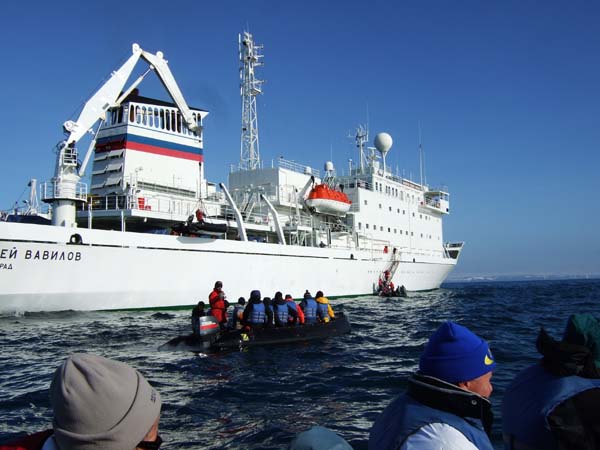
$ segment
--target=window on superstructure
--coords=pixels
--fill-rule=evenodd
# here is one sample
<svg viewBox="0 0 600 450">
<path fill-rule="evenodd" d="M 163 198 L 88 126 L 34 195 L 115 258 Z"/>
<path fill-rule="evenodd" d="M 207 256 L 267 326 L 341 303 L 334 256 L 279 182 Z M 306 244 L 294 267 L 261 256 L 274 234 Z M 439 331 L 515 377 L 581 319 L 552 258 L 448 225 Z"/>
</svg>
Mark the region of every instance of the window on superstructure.
<svg viewBox="0 0 600 450">
<path fill-rule="evenodd" d="M 414 236 L 414 232 L 411 232 L 410 235 L 413 236 Z"/>
<path fill-rule="evenodd" d="M 394 234 L 397 234 L 397 229 L 394 228 Z"/>
<path fill-rule="evenodd" d="M 362 226 L 361 222 L 358 222 L 358 229 L 361 230 Z"/>
<path fill-rule="evenodd" d="M 392 207 L 390 205 L 389 207 L 389 211 L 391 212 L 392 211 Z"/>
<path fill-rule="evenodd" d="M 367 205 L 368 203 L 366 199 L 364 201 L 364 205 Z"/>
<path fill-rule="evenodd" d="M 380 226 L 380 231 L 383 231 L 383 226 Z"/>
<path fill-rule="evenodd" d="M 389 226 L 388 229 L 388 233 L 391 232 L 391 228 Z"/>
<path fill-rule="evenodd" d="M 422 214 L 420 214 L 420 219 L 422 219 Z"/>
<path fill-rule="evenodd" d="M 415 213 L 413 211 L 412 216 L 415 217 Z"/>
<path fill-rule="evenodd" d="M 366 227 L 366 229 L 369 229 L 369 225 L 367 222 Z"/>
<path fill-rule="evenodd" d="M 379 209 L 382 209 L 382 205 L 380 202 L 379 207 Z"/>
</svg>

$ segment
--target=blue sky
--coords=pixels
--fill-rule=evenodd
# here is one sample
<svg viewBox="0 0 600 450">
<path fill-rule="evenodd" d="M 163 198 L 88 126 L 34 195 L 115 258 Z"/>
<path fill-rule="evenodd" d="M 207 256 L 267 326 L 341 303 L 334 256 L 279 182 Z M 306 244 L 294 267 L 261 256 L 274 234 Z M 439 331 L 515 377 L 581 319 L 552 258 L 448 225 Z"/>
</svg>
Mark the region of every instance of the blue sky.
<svg viewBox="0 0 600 450">
<path fill-rule="evenodd" d="M 467 241 L 456 275 L 525 274 L 600 274 L 600 216 L 598 203 L 600 150 L 600 4 L 596 2 L 508 1 L 409 1 L 336 1 L 174 2 L 105 0 L 101 2 L 62 1 L 4 2 L 0 19 L 1 95 L 0 128 L 3 138 L 0 209 L 7 209 L 23 196 L 29 179 L 50 180 L 54 165 L 53 147 L 62 137 L 62 123 L 73 115 L 112 70 L 129 55 L 133 41 L 150 51 L 163 50 L 189 104 L 211 111 L 205 123 L 206 176 L 213 181 L 226 180 L 228 165 L 239 160 L 240 107 L 236 34 L 247 28 L 264 47 L 265 65 L 258 73 L 265 80 L 264 95 L 258 99 L 261 156 L 266 161 L 281 156 L 318 167 L 332 155 L 339 170 L 358 157 L 347 133 L 369 118 L 371 136 L 382 130 L 390 133 L 395 141 L 387 162 L 418 179 L 418 123 L 421 123 L 428 183 L 449 186 L 452 212 L 445 222 L 445 239 Z M 165 96 L 155 81 L 141 85 L 141 94 Z"/>
</svg>

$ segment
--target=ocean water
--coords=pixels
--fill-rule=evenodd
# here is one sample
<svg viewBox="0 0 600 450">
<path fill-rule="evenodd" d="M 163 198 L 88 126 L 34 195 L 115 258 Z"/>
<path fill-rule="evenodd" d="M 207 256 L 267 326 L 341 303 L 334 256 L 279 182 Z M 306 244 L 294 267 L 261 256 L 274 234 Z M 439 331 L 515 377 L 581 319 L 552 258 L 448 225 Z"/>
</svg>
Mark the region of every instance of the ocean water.
<svg viewBox="0 0 600 450">
<path fill-rule="evenodd" d="M 540 326 L 544 326 L 555 338 L 561 337 L 568 315 L 586 311 L 600 316 L 600 280 L 556 281 L 448 284 L 436 291 L 411 295 L 406 299 L 394 300 L 372 297 L 332 300 L 334 308 L 343 310 L 350 316 L 352 334 L 317 343 L 279 346 L 221 353 L 196 354 L 184 352 L 158 352 L 157 347 L 172 337 L 189 332 L 189 313 L 184 311 L 160 312 L 76 312 L 44 313 L 0 317 L 0 441 L 48 428 L 51 421 L 48 388 L 54 370 L 69 353 L 91 352 L 126 362 L 140 370 L 161 393 L 163 404 L 160 429 L 165 449 L 286 449 L 297 433 L 317 424 L 331 428 L 345 438 L 356 449 L 367 449 L 369 429 L 375 418 L 391 400 L 405 389 L 407 377 L 417 368 L 419 355 L 430 334 L 445 320 L 457 321 L 489 340 L 499 367 L 493 377 L 494 392 L 491 399 L 495 415 L 493 441 L 496 448 L 502 448 L 500 406 L 504 389 L 517 372 L 536 360 L 535 340 Z"/>
</svg>

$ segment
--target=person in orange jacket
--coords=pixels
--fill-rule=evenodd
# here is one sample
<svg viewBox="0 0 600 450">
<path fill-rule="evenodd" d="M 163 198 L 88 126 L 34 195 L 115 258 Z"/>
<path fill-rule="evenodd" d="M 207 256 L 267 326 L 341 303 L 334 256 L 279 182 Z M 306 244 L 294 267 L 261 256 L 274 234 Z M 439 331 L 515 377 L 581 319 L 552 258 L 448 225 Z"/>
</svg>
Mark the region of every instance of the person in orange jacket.
<svg viewBox="0 0 600 450">
<path fill-rule="evenodd" d="M 301 325 L 305 323 L 305 319 L 304 314 L 301 308 L 299 307 L 290 294 L 286 294 L 285 300 L 290 308 L 295 310 L 297 314 L 297 318 L 293 318 L 291 315 L 288 319 L 289 324 L 296 324 L 296 323 Z"/>
<path fill-rule="evenodd" d="M 229 305 L 226 299 L 225 294 L 222 289 L 223 285 L 221 281 L 217 281 L 212 292 L 210 293 L 208 298 L 211 308 L 211 313 L 217 320 L 221 328 L 225 327 L 227 323 L 227 309 Z"/>
</svg>

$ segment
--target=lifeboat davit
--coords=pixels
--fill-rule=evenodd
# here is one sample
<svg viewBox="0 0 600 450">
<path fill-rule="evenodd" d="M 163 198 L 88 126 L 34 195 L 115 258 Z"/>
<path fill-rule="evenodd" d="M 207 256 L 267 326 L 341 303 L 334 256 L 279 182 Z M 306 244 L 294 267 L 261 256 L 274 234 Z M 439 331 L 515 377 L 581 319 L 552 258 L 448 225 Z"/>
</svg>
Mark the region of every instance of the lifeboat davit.
<svg viewBox="0 0 600 450">
<path fill-rule="evenodd" d="M 315 209 L 319 213 L 337 215 L 345 215 L 349 209 L 352 203 L 347 196 L 347 195 L 340 191 L 333 189 L 326 184 L 318 184 L 310 192 L 306 201 L 306 204 L 310 207 Z"/>
</svg>

